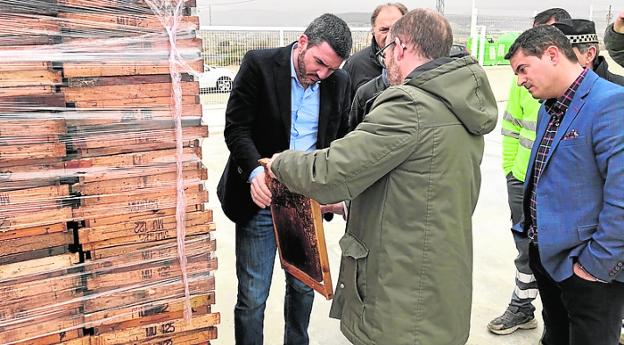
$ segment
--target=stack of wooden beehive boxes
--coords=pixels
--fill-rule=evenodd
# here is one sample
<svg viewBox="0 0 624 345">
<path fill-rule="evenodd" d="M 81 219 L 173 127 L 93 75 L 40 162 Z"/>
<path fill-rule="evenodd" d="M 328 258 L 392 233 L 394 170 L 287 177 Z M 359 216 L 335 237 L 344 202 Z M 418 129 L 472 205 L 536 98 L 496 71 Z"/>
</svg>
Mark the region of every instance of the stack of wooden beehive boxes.
<svg viewBox="0 0 624 345">
<path fill-rule="evenodd" d="M 172 115 L 174 82 L 170 73 L 169 52 L 174 51 L 181 68 L 202 70 L 201 41 L 193 37 L 199 26 L 198 18 L 189 15 L 196 1 L 188 0 L 183 3 L 173 50 L 164 26 L 173 23 L 167 16 L 175 2 L 140 0 L 61 0 L 27 1 L 0 0 L 0 55 L 15 57 L 0 65 L 0 343 L 25 341 L 38 345 L 72 342 L 76 344 L 204 344 L 215 338 L 219 315 L 211 310 L 214 299 L 215 242 L 212 237 L 212 212 L 204 207 L 208 197 L 204 184 L 208 174 L 201 162 L 200 139 L 207 136 L 207 127 L 202 126 L 198 84 L 191 75 L 182 73 L 179 82 L 183 154 L 176 154 L 176 125 Z M 185 197 L 184 222 L 186 230 L 184 271 L 181 266 L 177 219 L 177 164 L 181 165 Z M 192 308 L 192 322 L 185 320 L 183 311 L 188 302 Z M 24 52 L 24 61 L 14 58 Z"/>
</svg>

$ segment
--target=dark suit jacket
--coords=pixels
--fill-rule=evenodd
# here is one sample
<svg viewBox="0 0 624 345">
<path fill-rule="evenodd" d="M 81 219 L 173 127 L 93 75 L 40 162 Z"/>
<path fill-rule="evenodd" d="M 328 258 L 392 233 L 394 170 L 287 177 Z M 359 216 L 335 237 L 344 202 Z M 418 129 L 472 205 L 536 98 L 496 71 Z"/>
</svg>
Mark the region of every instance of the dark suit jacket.
<svg viewBox="0 0 624 345">
<path fill-rule="evenodd" d="M 258 159 L 271 156 L 289 148 L 291 121 L 291 71 L 290 58 L 293 45 L 281 48 L 249 51 L 244 57 L 239 70 L 233 82 L 233 87 L 227 104 L 224 136 L 230 155 L 217 189 L 217 193 L 223 209 L 227 217 L 237 223 L 244 223 L 259 210 L 253 202 L 250 193 L 250 185 L 247 180 L 251 172 L 259 166 Z M 320 101 L 317 148 L 327 148 L 332 140 L 343 136 L 347 132 L 348 122 L 350 84 L 348 75 L 343 70 L 338 70 L 320 83 Z"/>
</svg>

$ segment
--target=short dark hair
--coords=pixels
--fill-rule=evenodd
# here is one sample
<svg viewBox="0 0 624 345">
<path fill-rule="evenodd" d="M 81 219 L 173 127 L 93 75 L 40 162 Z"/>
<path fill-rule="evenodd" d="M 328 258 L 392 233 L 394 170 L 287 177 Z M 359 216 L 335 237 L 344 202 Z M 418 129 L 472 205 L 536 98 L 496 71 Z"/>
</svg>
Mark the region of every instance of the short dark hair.
<svg viewBox="0 0 624 345">
<path fill-rule="evenodd" d="M 504 59 L 510 60 L 515 55 L 518 50 L 522 50 L 525 55 L 541 58 L 544 52 L 548 47 L 553 46 L 559 48 L 570 61 L 577 62 L 578 60 L 572 49 L 569 39 L 558 29 L 556 27 L 549 25 L 542 25 L 526 30 L 514 41 Z"/>
<path fill-rule="evenodd" d="M 326 41 L 340 58 L 345 59 L 349 57 L 352 46 L 352 37 L 351 32 L 346 22 L 333 14 L 326 13 L 315 19 L 310 23 L 304 32 L 308 39 L 308 45 L 313 46 L 321 44 Z"/>
<path fill-rule="evenodd" d="M 540 25 L 545 25 L 552 17 L 557 22 L 567 19 L 571 19 L 570 15 L 565 9 L 559 8 L 551 8 L 537 14 L 533 19 L 533 26 Z"/>
<path fill-rule="evenodd" d="M 376 19 L 383 8 L 390 7 L 394 7 L 398 9 L 402 15 L 405 15 L 408 11 L 406 6 L 401 3 L 397 2 L 393 2 L 395 3 L 388 3 L 382 4 L 376 7 L 373 12 L 370 19 L 371 21 L 371 26 L 374 27 Z"/>
<path fill-rule="evenodd" d="M 453 42 L 453 36 L 451 27 L 447 19 L 436 11 L 428 9 L 416 9 L 409 12 L 399 19 L 393 26 L 390 31 L 390 36 L 392 39 L 399 37 L 407 43 L 414 44 L 417 53 L 423 57 L 429 59 L 435 59 L 441 57 L 448 56 Z"/>
</svg>

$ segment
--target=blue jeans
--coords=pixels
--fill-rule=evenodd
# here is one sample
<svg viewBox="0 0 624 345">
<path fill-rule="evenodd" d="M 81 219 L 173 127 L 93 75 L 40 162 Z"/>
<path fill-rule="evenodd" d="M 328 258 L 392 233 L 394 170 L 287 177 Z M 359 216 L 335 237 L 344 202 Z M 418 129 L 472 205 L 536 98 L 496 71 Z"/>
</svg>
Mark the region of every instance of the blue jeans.
<svg viewBox="0 0 624 345">
<path fill-rule="evenodd" d="M 276 246 L 270 210 L 265 209 L 260 211 L 249 220 L 247 224 L 236 224 L 236 267 L 238 282 L 238 289 L 237 302 L 234 310 L 235 324 L 235 341 L 237 345 L 263 345 L 263 328 L 265 307 L 271 284 L 276 251 Z M 285 329 L 284 340 L 284 345 L 307 345 L 309 341 L 307 332 L 314 296 L 313 290 L 286 272 L 286 284 L 284 306 Z"/>
</svg>

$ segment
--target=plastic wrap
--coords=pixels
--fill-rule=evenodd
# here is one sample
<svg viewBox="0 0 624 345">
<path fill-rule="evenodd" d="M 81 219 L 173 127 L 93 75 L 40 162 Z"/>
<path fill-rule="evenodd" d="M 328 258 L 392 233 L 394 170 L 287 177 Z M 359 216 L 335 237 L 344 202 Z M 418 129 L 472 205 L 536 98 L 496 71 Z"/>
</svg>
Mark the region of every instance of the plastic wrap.
<svg viewBox="0 0 624 345">
<path fill-rule="evenodd" d="M 112 0 L 0 0 L 0 343 L 75 344 L 175 343 L 186 344 L 205 343 L 216 336 L 219 313 L 211 313 L 210 307 L 214 302 L 215 243 L 211 236 L 214 226 L 211 212 L 204 207 L 208 199 L 199 140 L 209 134 L 203 123 L 197 76 L 202 71 L 201 40 L 196 38 L 200 20 L 191 14 L 196 1 Z"/>
</svg>

